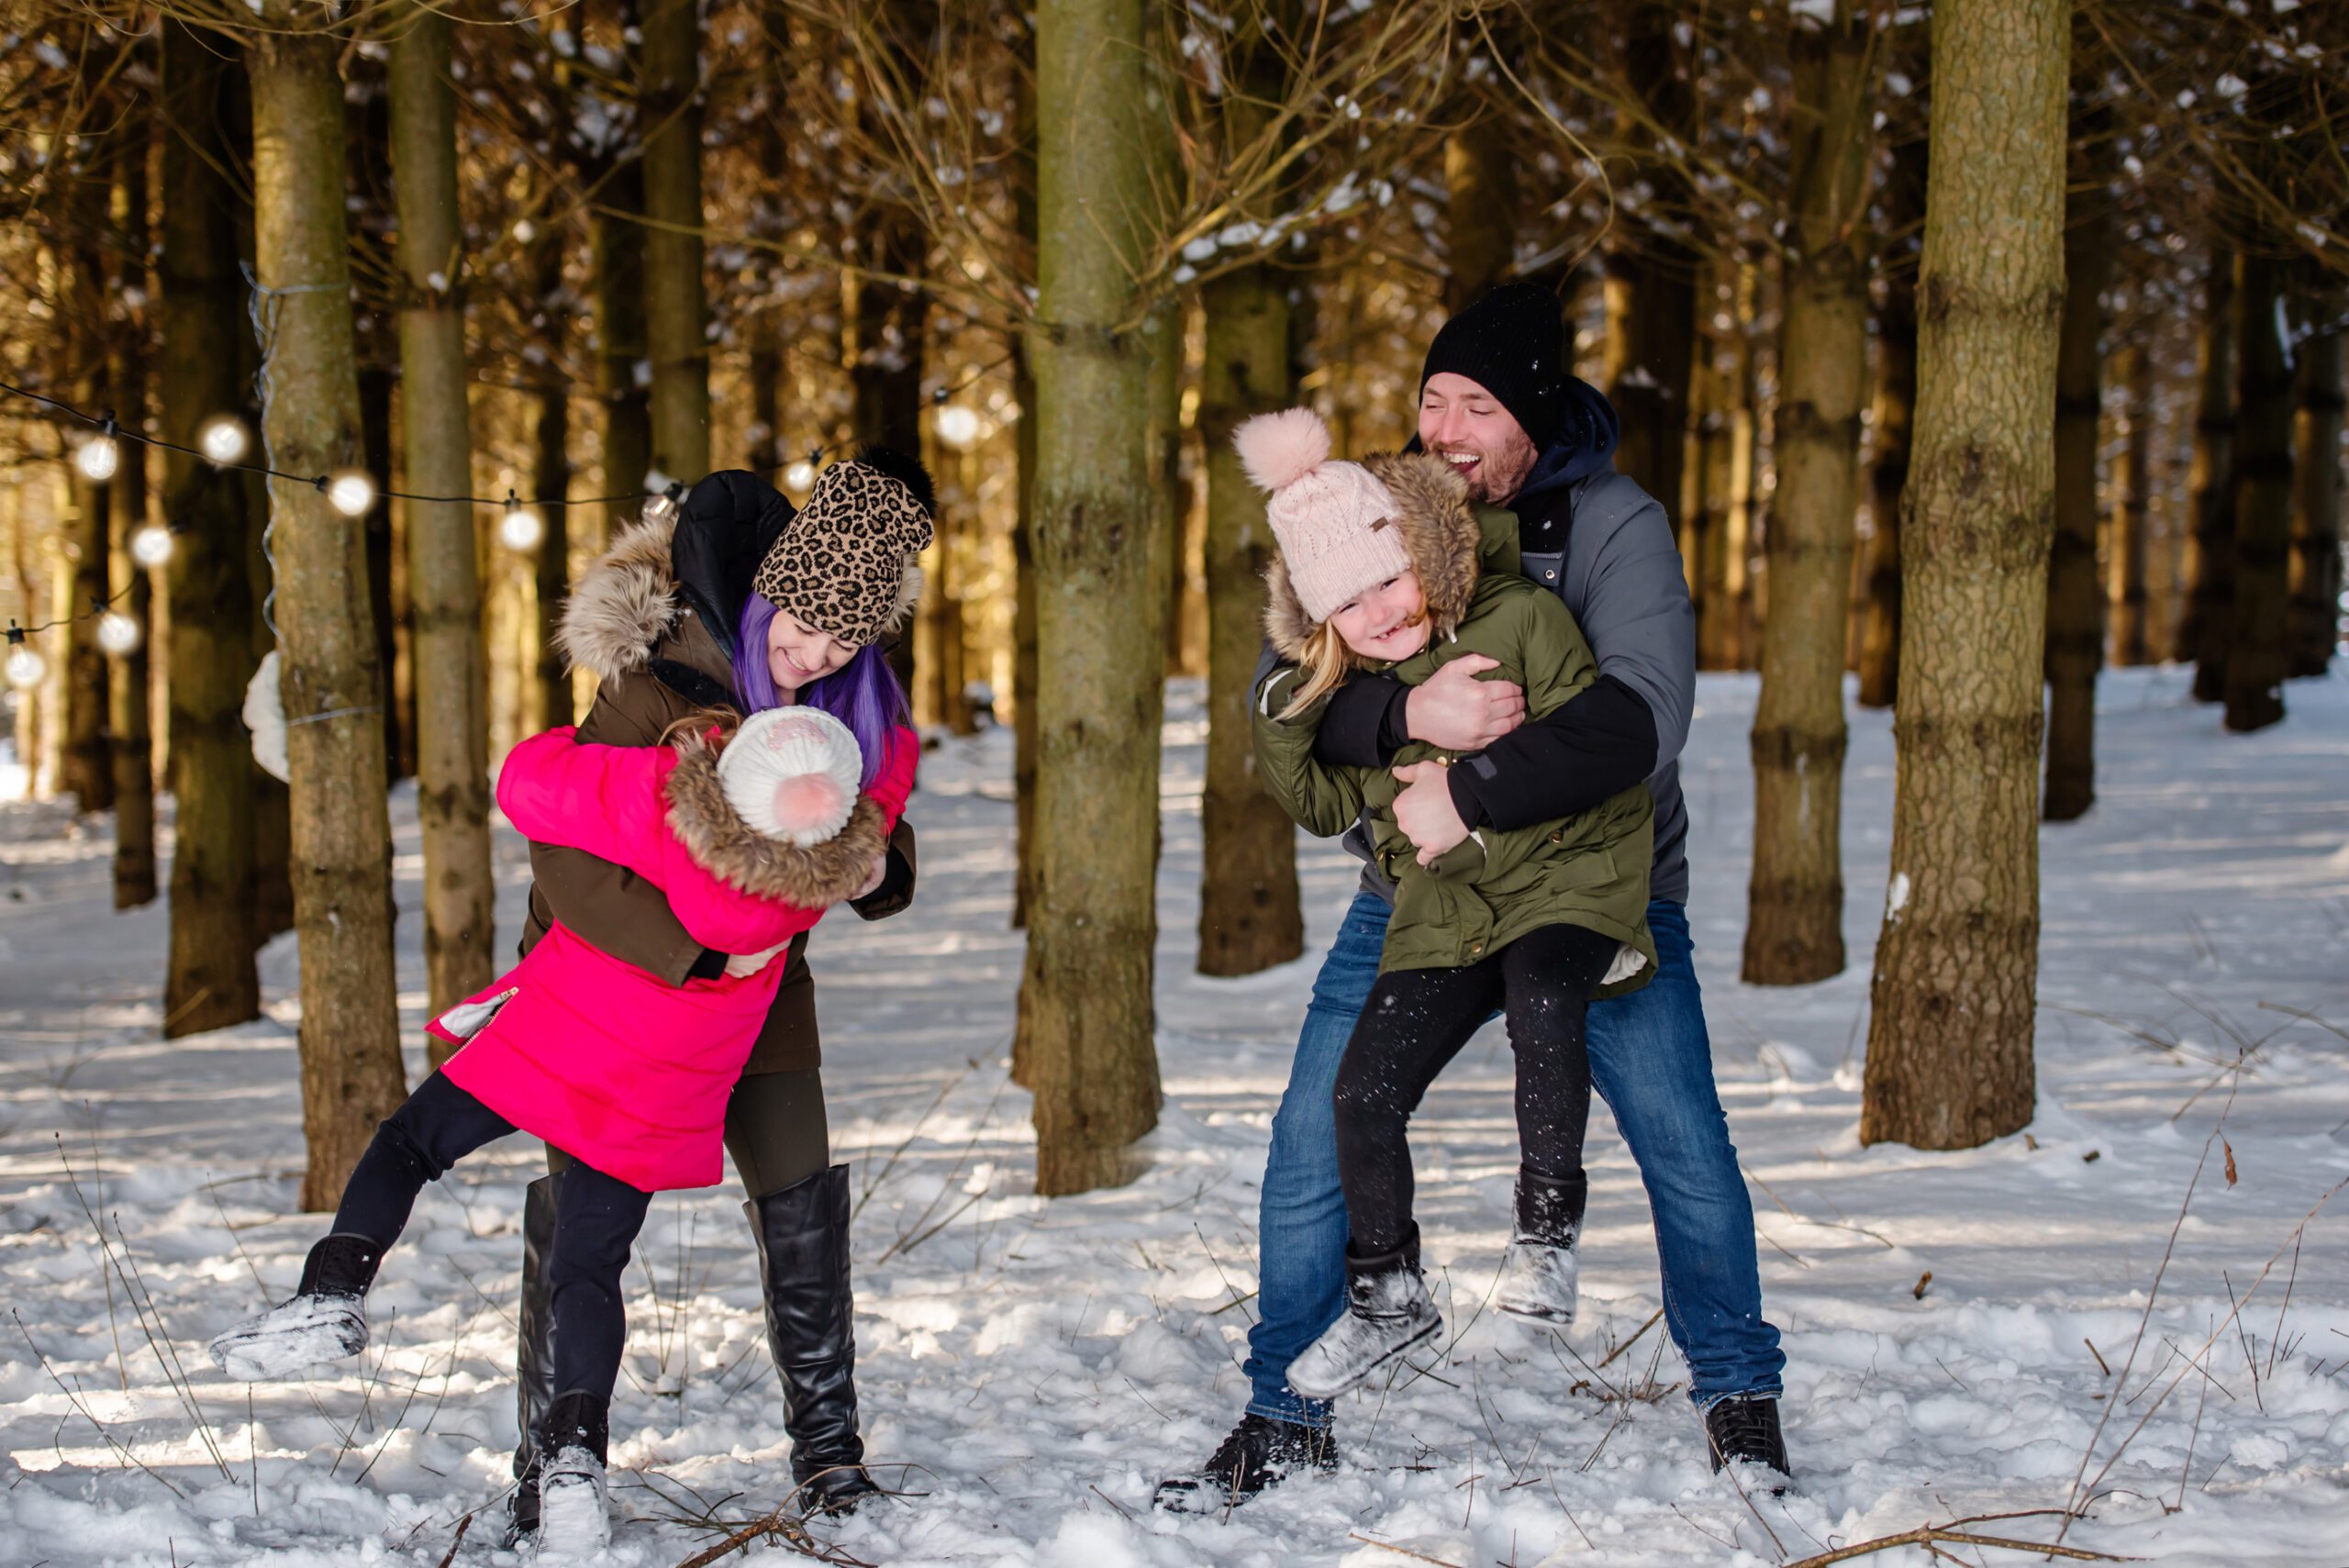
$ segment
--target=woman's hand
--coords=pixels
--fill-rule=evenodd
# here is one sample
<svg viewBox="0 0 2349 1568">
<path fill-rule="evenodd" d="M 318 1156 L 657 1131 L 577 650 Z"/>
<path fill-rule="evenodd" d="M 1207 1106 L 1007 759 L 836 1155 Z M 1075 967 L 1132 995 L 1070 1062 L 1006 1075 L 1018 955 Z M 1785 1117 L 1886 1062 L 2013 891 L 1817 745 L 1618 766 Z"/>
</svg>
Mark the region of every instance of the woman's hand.
<svg viewBox="0 0 2349 1568">
<path fill-rule="evenodd" d="M 1468 838 L 1468 829 L 1452 798 L 1446 767 L 1431 760 L 1392 769 L 1392 773 L 1408 786 L 1396 797 L 1392 807 L 1398 827 L 1418 849 L 1418 862 L 1425 867 Z"/>
</svg>

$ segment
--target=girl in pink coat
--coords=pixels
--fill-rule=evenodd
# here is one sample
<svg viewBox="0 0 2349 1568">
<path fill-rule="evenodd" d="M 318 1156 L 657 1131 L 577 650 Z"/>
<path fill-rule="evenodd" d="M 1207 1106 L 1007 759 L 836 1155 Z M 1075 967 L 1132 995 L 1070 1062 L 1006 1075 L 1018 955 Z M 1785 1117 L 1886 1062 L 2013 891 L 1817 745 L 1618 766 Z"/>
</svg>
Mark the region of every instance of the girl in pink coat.
<svg viewBox="0 0 2349 1568">
<path fill-rule="evenodd" d="M 625 1340 L 621 1277 L 653 1192 L 719 1181 L 726 1105 L 771 1011 L 785 966 L 771 961 L 832 905 L 869 893 L 881 878 L 889 838 L 912 787 L 919 744 L 908 728 L 855 702 L 843 717 L 789 699 L 737 722 L 730 714 L 682 722 L 672 744 L 642 748 L 580 745 L 569 728 L 533 737 L 508 754 L 496 784 L 499 806 L 526 838 L 604 858 L 659 887 L 687 934 L 711 951 L 754 956 L 718 975 L 674 984 L 595 948 L 558 924 L 494 984 L 433 1020 L 429 1031 L 461 1049 L 382 1125 L 348 1181 L 331 1233 L 311 1249 L 295 1296 L 217 1337 L 212 1357 L 231 1376 L 272 1379 L 360 1352 L 368 1341 L 362 1298 L 425 1184 L 486 1142 L 525 1129 L 574 1160 L 560 1188 L 549 1273 L 556 1398 L 539 1433 L 540 1549 L 586 1550 L 605 1543 L 608 1408 Z M 898 479 L 864 462 L 837 465 L 839 495 L 762 564 L 760 591 L 805 606 L 810 676 L 861 661 L 897 691 L 871 645 L 917 577 L 910 562 L 933 536 L 927 504 Z"/>
</svg>

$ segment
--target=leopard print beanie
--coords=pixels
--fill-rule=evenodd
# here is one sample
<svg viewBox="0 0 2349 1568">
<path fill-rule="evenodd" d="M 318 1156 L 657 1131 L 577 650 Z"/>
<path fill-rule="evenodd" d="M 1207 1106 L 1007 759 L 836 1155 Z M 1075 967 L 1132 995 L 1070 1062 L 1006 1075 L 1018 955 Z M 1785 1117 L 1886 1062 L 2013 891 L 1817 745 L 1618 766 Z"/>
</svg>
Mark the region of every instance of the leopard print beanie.
<svg viewBox="0 0 2349 1568">
<path fill-rule="evenodd" d="M 823 471 L 807 500 L 762 562 L 751 584 L 758 594 L 813 628 L 856 646 L 871 644 L 901 624 L 919 594 L 920 573 L 914 558 L 934 539 L 930 479 L 918 462 L 897 453 L 872 448 Z"/>
</svg>

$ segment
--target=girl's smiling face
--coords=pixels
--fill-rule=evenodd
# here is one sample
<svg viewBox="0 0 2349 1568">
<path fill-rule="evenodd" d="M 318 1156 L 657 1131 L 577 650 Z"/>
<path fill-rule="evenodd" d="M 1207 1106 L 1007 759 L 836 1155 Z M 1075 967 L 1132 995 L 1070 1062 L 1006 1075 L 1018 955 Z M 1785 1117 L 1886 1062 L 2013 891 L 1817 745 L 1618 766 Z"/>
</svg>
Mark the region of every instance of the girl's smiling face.
<svg viewBox="0 0 2349 1568">
<path fill-rule="evenodd" d="M 1350 649 L 1363 657 L 1387 662 L 1400 662 L 1421 651 L 1429 641 L 1430 628 L 1423 593 L 1415 572 L 1408 570 L 1363 592 L 1330 614 L 1330 623 Z"/>
<path fill-rule="evenodd" d="M 791 613 L 778 607 L 770 623 L 767 639 L 770 674 L 779 695 L 788 696 L 844 667 L 858 651 L 856 647 L 810 627 Z"/>
</svg>

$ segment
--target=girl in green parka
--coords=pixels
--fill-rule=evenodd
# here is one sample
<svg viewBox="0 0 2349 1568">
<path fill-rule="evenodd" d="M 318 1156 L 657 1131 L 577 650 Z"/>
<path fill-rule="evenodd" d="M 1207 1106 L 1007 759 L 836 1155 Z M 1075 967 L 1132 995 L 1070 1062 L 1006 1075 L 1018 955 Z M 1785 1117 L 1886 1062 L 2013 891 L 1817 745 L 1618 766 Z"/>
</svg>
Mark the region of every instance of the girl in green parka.
<svg viewBox="0 0 2349 1568">
<path fill-rule="evenodd" d="M 1267 634 L 1283 667 L 1260 685 L 1253 717 L 1255 751 L 1265 784 L 1308 830 L 1327 837 L 1364 825 L 1376 871 L 1395 890 L 1379 977 L 1345 1052 L 1333 1095 L 1339 1160 L 1349 1219 L 1349 1311 L 1291 1365 L 1289 1382 L 1301 1396 L 1327 1399 L 1387 1367 L 1442 1327 L 1419 1271 L 1406 1125 L 1429 1085 L 1497 1007 L 1505 1016 L 1514 1055 L 1520 1161 L 1513 1231 L 1494 1302 L 1502 1311 L 1555 1325 L 1572 1322 L 1586 1180 L 1581 1163 L 1591 1084 L 1583 1032 L 1588 1001 L 1644 984 L 1655 962 L 1645 924 L 1653 806 L 1642 784 L 1578 815 L 1506 833 L 1485 827 L 1442 856 L 1425 855 L 1399 828 L 1391 806 L 1418 763 L 1475 765 L 1476 760 L 1413 742 L 1397 754 L 1392 771 L 1327 764 L 1313 754 L 1320 704 L 1354 670 L 1378 671 L 1416 686 L 1451 660 L 1476 653 L 1497 664 L 1486 675 L 1523 686 L 1529 721 L 1544 717 L 1597 679 L 1596 662 L 1563 601 L 1501 565 L 1516 559 L 1516 519 L 1505 510 L 1475 507 L 1460 477 L 1434 455 L 1372 456 L 1360 464 L 1330 461 L 1327 427 L 1300 407 L 1245 421 L 1234 439 L 1251 479 L 1263 490 L 1280 553 L 1268 571 Z"/>
</svg>

